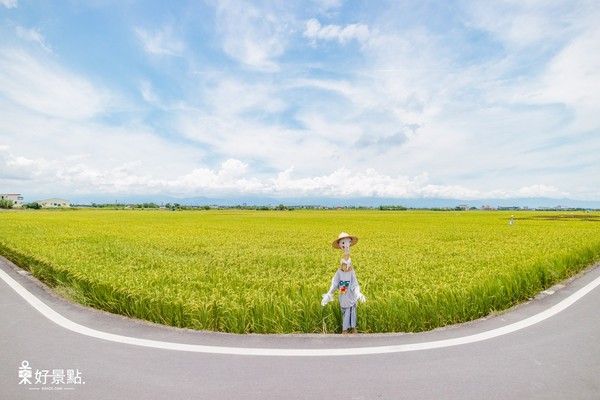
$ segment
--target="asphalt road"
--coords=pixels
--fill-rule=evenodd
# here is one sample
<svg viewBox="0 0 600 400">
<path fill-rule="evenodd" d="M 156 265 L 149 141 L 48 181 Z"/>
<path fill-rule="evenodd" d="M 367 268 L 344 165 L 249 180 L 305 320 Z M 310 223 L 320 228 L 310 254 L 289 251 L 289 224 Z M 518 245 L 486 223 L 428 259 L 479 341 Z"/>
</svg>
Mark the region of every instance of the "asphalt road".
<svg viewBox="0 0 600 400">
<path fill-rule="evenodd" d="M 587 285 L 600 283 L 600 268 L 596 267 L 556 291 L 499 316 L 453 327 L 420 334 L 358 335 L 228 335 L 168 328 L 88 309 L 64 300 L 4 260 L 0 260 L 0 399 L 321 399 L 574 399 L 600 399 L 600 320 L 596 314 L 600 303 L 600 288 Z M 60 325 L 33 307 L 9 282 L 14 282 L 39 302 L 41 311 L 47 306 L 63 320 Z M 566 302 L 576 301 L 564 309 Z"/>
</svg>

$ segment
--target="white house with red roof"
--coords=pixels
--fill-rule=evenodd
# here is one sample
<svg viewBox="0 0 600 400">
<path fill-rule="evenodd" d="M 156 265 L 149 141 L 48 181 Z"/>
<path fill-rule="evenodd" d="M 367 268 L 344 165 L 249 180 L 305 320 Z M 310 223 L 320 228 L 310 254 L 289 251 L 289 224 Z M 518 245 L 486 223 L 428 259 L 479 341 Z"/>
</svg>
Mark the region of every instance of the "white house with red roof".
<svg viewBox="0 0 600 400">
<path fill-rule="evenodd" d="M 11 201 L 12 203 L 12 207 L 15 208 L 19 208 L 23 206 L 23 197 L 19 194 L 0 194 L 0 200 L 4 200 Z"/>
</svg>

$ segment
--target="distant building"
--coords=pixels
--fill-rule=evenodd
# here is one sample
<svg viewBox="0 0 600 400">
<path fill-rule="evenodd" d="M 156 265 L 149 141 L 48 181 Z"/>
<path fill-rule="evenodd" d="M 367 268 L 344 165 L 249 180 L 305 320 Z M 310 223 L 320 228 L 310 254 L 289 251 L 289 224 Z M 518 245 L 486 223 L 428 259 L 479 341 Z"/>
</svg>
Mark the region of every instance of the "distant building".
<svg viewBox="0 0 600 400">
<path fill-rule="evenodd" d="M 11 201 L 13 204 L 13 208 L 19 208 L 23 206 L 23 197 L 19 194 L 0 194 L 0 200 L 4 200 Z"/>
<path fill-rule="evenodd" d="M 52 199 L 40 200 L 36 201 L 42 208 L 61 207 L 70 207 L 70 201 L 68 200 L 56 198 L 50 198 Z"/>
</svg>

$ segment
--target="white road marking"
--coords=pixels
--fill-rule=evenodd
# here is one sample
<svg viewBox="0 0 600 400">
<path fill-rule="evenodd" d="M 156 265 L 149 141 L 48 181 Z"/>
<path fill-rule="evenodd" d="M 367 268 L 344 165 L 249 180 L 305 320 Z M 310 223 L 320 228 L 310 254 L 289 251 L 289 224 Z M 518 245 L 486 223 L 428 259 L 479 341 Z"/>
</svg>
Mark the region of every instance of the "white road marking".
<svg viewBox="0 0 600 400">
<path fill-rule="evenodd" d="M 383 346 L 346 348 L 298 349 L 272 348 L 250 348 L 211 346 L 158 341 L 113 334 L 89 328 L 74 322 L 64 317 L 52 309 L 17 282 L 0 268 L 0 277 L 17 293 L 44 316 L 60 326 L 71 331 L 94 338 L 120 343 L 166 350 L 230 355 L 259 356 L 306 357 L 325 356 L 349 356 L 383 354 L 435 349 L 474 343 L 508 334 L 531 326 L 547 319 L 563 311 L 600 285 L 600 276 L 590 283 L 559 303 L 548 309 L 535 315 L 509 325 L 484 332 L 467 336 L 449 339 L 419 343 Z"/>
</svg>

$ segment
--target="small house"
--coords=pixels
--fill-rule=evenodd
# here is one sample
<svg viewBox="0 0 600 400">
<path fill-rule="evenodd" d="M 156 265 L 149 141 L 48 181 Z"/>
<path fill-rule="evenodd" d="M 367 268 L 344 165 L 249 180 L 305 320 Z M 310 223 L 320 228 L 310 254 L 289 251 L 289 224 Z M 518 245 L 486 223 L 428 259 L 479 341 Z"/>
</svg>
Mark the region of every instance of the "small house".
<svg viewBox="0 0 600 400">
<path fill-rule="evenodd" d="M 19 194 L 0 194 L 0 200 L 3 200 L 12 202 L 12 207 L 15 208 L 19 208 L 23 206 L 23 197 Z"/>
<path fill-rule="evenodd" d="M 42 208 L 63 207 L 70 207 L 70 201 L 68 200 L 57 198 L 50 198 L 52 199 L 40 200 L 36 201 Z"/>
</svg>

